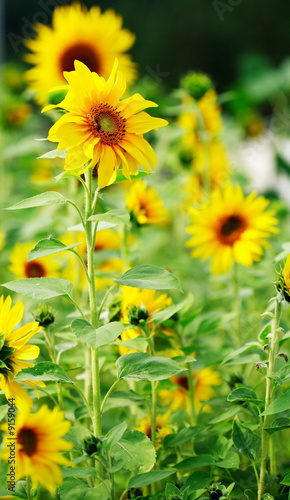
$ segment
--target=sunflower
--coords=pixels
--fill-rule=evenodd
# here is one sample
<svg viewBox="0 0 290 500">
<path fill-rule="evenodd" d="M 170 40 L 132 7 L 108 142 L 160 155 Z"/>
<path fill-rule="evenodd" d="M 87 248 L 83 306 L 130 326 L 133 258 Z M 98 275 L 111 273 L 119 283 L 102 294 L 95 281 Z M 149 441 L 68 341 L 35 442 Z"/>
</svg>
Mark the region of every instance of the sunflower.
<svg viewBox="0 0 290 500">
<path fill-rule="evenodd" d="M 51 493 L 54 493 L 56 487 L 62 483 L 62 475 L 59 465 L 71 465 L 70 461 L 63 456 L 60 452 L 69 450 L 74 446 L 69 442 L 61 438 L 68 432 L 70 426 L 70 422 L 64 420 L 64 414 L 58 407 L 54 407 L 53 410 L 49 410 L 47 406 L 44 405 L 35 413 L 18 412 L 16 419 L 16 461 L 17 465 L 16 472 L 16 480 L 28 475 L 34 484 L 39 483 Z M 9 454 L 9 439 L 7 436 L 7 440 L 3 458 L 8 458 Z M 8 433 L 8 423 L 7 426 L 7 435 Z"/>
<path fill-rule="evenodd" d="M 16 406 L 19 410 L 27 411 L 28 408 L 32 406 L 32 400 L 18 382 L 12 380 L 15 375 L 24 368 L 34 365 L 26 360 L 35 360 L 39 354 L 39 347 L 35 345 L 26 345 L 32 336 L 39 332 L 40 328 L 38 322 L 29 323 L 15 330 L 13 330 L 22 318 L 24 310 L 24 306 L 22 302 L 17 302 L 11 309 L 12 301 L 9 295 L 5 301 L 3 295 L 0 298 L 0 390 L 4 391 L 7 398 L 15 398 Z M 27 382 L 22 382 L 36 390 L 36 386 L 45 387 L 43 382 Z"/>
<path fill-rule="evenodd" d="M 187 228 L 188 233 L 194 236 L 187 242 L 187 246 L 195 249 L 191 252 L 191 257 L 199 257 L 204 261 L 211 256 L 211 270 L 213 274 L 227 273 L 232 265 L 234 260 L 245 266 L 251 266 L 253 262 L 261 259 L 264 247 L 268 246 L 266 240 L 271 234 L 278 232 L 274 210 L 265 210 L 269 203 L 263 196 L 257 197 L 256 191 L 245 197 L 240 186 L 235 187 L 228 183 L 224 189 L 215 191 L 212 195 L 210 200 L 199 208 L 191 208 L 191 215 L 192 225 Z"/>
<path fill-rule="evenodd" d="M 172 299 L 166 294 L 157 295 L 156 290 L 139 289 L 132 287 L 122 286 L 122 297 L 121 301 L 122 305 L 122 315 L 124 322 L 128 321 L 129 310 L 131 306 L 136 306 L 137 308 L 141 308 L 146 309 L 147 313 L 149 317 L 160 310 L 164 309 L 172 304 Z"/>
<path fill-rule="evenodd" d="M 148 107 L 157 106 L 153 102 L 145 100 L 139 93 L 123 100 L 119 100 L 125 91 L 126 85 L 125 78 L 121 72 L 117 72 L 118 61 L 116 60 L 113 67 L 112 72 L 107 82 L 97 74 L 90 71 L 88 67 L 79 61 L 75 61 L 75 71 L 65 72 L 64 75 L 69 84 L 67 87 L 68 91 L 64 100 L 56 106 L 52 105 L 45 107 L 45 111 L 58 107 L 68 111 L 52 127 L 49 132 L 48 139 L 53 142 L 59 142 L 57 148 L 61 150 L 68 150 L 65 161 L 64 169 L 69 170 L 83 167 L 82 172 L 97 165 L 98 171 L 98 182 L 100 189 L 113 183 L 116 178 L 118 168 L 122 163 L 122 171 L 126 178 L 137 173 L 139 164 L 148 172 L 157 164 L 157 158 L 152 148 L 144 138 L 143 134 L 151 130 L 167 125 L 167 121 L 152 117 L 142 110 Z"/>
<path fill-rule="evenodd" d="M 26 76 L 32 90 L 36 93 L 36 97 L 39 104 L 45 104 L 48 100 L 48 93 L 51 88 L 65 83 L 63 76 L 63 71 L 70 71 L 74 69 L 74 61 L 78 60 L 86 64 L 90 70 L 105 78 L 109 77 L 115 58 L 118 57 L 121 69 L 124 74 L 128 84 L 132 83 L 136 76 L 136 68 L 129 55 L 124 53 L 134 44 L 135 36 L 129 31 L 122 28 L 122 17 L 115 14 L 113 10 L 107 10 L 102 14 L 99 7 L 95 6 L 88 10 L 82 5 L 76 2 L 72 5 L 59 6 L 55 8 L 52 19 L 52 28 L 39 24 L 35 25 L 37 34 L 35 40 L 26 40 L 26 46 L 33 52 L 26 55 L 26 60 L 34 66 L 27 72 Z"/>
<path fill-rule="evenodd" d="M 55 277 L 58 273 L 60 266 L 58 262 L 56 262 L 52 256 L 47 256 L 43 258 L 38 258 L 34 260 L 27 262 L 27 257 L 29 252 L 34 248 L 35 244 L 33 243 L 16 243 L 11 253 L 10 258 L 10 264 L 9 270 L 15 275 L 17 279 L 30 278 L 51 277 Z"/>
<path fill-rule="evenodd" d="M 134 339 L 141 336 L 141 334 L 140 330 L 133 328 L 127 328 L 129 329 L 125 329 L 121 335 L 121 341 L 125 341 L 129 340 Z M 124 355 L 136 352 L 140 352 L 138 350 L 134 349 L 130 349 L 125 346 L 121 345 L 119 347 L 119 352 L 121 356 Z"/>
<path fill-rule="evenodd" d="M 203 401 L 208 401 L 214 397 L 215 393 L 213 386 L 217 386 L 221 384 L 220 374 L 209 367 L 203 369 L 192 374 L 194 381 L 194 406 L 197 411 L 203 410 L 204 411 L 210 411 L 209 405 L 203 405 Z M 189 409 L 189 383 L 187 375 L 179 375 L 171 378 L 170 380 L 177 386 L 175 390 L 172 391 L 168 390 L 164 390 L 160 391 L 159 396 L 163 404 L 168 405 L 169 403 L 171 411 L 176 411 L 185 408 Z"/>
<path fill-rule="evenodd" d="M 163 439 L 168 435 L 173 433 L 174 431 L 173 427 L 169 424 L 170 412 L 168 412 L 163 415 L 159 414 L 156 415 L 156 449 L 159 449 L 162 444 Z M 151 415 L 147 415 L 147 416 L 143 418 L 138 421 L 139 426 L 136 430 L 143 433 L 150 439 L 152 434 Z"/>
<path fill-rule="evenodd" d="M 131 185 L 129 194 L 125 196 L 126 205 L 131 215 L 131 219 L 139 225 L 150 224 L 161 225 L 167 222 L 167 210 L 163 207 L 163 203 L 162 199 L 158 197 L 157 191 L 152 187 L 147 187 L 147 183 L 141 180 L 137 180 Z"/>
<path fill-rule="evenodd" d="M 212 88 L 206 92 L 202 98 L 197 101 L 188 95 L 183 101 L 183 104 L 187 106 L 194 106 L 196 103 L 196 108 L 191 111 L 187 111 L 181 114 L 178 118 L 178 124 L 185 130 L 185 134 L 183 140 L 187 144 L 194 138 L 195 134 L 200 126 L 200 119 L 203 123 L 202 130 L 204 129 L 211 134 L 215 135 L 221 132 L 223 125 L 221 115 L 221 109 L 217 103 L 217 94 Z"/>
</svg>

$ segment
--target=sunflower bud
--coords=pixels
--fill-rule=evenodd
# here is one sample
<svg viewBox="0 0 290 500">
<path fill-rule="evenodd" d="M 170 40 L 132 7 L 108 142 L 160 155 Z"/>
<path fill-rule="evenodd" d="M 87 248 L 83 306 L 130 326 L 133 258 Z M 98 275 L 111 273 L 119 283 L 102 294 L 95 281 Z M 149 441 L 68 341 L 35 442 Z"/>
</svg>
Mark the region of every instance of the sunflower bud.
<svg viewBox="0 0 290 500">
<path fill-rule="evenodd" d="M 91 456 L 100 452 L 102 447 L 102 441 L 100 438 L 96 438 L 96 437 L 92 435 L 91 437 L 84 439 L 84 450 L 86 453 L 86 454 Z"/>
<path fill-rule="evenodd" d="M 55 322 L 55 312 L 51 307 L 46 305 L 47 304 L 39 304 L 37 309 L 33 314 L 34 317 L 41 327 L 47 327 Z"/>
<path fill-rule="evenodd" d="M 181 87 L 185 89 L 190 95 L 192 97 L 196 100 L 201 99 L 205 95 L 207 91 L 213 88 L 213 84 L 210 78 L 205 74 L 201 73 L 189 72 L 186 76 L 181 79 Z"/>
<path fill-rule="evenodd" d="M 147 320 L 149 316 L 147 309 L 143 306 L 138 307 L 134 305 L 131 305 L 129 309 L 129 320 L 130 324 L 135 325 L 139 325 L 140 322 L 143 322 Z"/>
</svg>

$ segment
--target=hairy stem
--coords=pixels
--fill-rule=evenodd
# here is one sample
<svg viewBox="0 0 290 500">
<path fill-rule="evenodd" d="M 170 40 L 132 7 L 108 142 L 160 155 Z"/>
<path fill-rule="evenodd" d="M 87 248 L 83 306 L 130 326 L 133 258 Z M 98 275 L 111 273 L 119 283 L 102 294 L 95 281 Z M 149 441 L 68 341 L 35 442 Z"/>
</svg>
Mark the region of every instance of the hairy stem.
<svg viewBox="0 0 290 500">
<path fill-rule="evenodd" d="M 275 372 L 275 361 L 279 339 L 279 335 L 278 331 L 281 312 L 281 307 L 282 299 L 280 295 L 275 299 L 275 311 L 272 323 L 272 333 L 271 344 L 269 347 L 269 355 L 267 372 L 266 383 L 265 412 L 272 402 L 273 398 L 272 379 L 269 377 Z M 270 471 L 271 475 L 277 475 L 276 466 L 274 447 L 272 437 L 264 430 L 270 426 L 270 415 L 265 415 L 261 431 L 262 435 L 261 454 L 261 465 L 258 492 L 258 500 L 261 500 L 264 489 L 266 466 L 268 455 L 268 449 L 270 453 Z M 270 446 L 268 441 L 272 442 Z"/>
</svg>

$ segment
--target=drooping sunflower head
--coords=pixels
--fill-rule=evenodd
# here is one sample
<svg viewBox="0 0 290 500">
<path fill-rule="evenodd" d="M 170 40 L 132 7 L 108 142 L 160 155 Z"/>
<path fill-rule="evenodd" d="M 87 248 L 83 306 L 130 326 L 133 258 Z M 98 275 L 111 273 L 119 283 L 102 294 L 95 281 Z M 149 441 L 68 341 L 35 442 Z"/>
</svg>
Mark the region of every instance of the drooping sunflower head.
<svg viewBox="0 0 290 500">
<path fill-rule="evenodd" d="M 57 276 L 60 268 L 60 264 L 51 256 L 49 256 L 42 258 L 38 258 L 27 262 L 27 257 L 29 252 L 35 247 L 34 243 L 16 243 L 11 253 L 10 258 L 10 264 L 9 270 L 15 275 L 17 279 L 30 278 L 53 277 Z"/>
<path fill-rule="evenodd" d="M 25 41 L 32 53 L 26 56 L 26 60 L 35 66 L 27 72 L 27 79 L 33 92 L 36 94 L 36 98 L 39 104 L 44 104 L 48 102 L 50 88 L 64 84 L 63 72 L 74 70 L 74 60 L 82 61 L 90 70 L 105 78 L 109 77 L 115 58 L 118 57 L 121 69 L 128 84 L 132 83 L 136 76 L 136 66 L 131 60 L 130 56 L 124 53 L 134 44 L 135 36 L 129 31 L 122 28 L 122 18 L 112 10 L 108 10 L 101 14 L 100 7 L 94 6 L 89 10 L 78 2 L 71 5 L 59 6 L 55 8 L 52 19 L 52 27 L 37 24 L 35 28 L 37 33 L 35 39 Z"/>
<path fill-rule="evenodd" d="M 166 223 L 167 219 L 167 211 L 163 206 L 163 201 L 158 195 L 157 191 L 152 187 L 147 187 L 147 183 L 141 180 L 137 180 L 131 185 L 129 193 L 125 198 L 127 207 L 131 215 L 131 220 L 139 225 L 148 225 L 152 224 L 157 225 L 162 225 Z"/>
<path fill-rule="evenodd" d="M 29 323 L 15 330 L 15 326 L 19 323 L 22 318 L 24 310 L 24 306 L 22 302 L 18 302 L 12 307 L 12 301 L 9 295 L 5 300 L 3 296 L 0 297 L 0 389 L 5 392 L 7 399 L 11 397 L 16 398 L 16 406 L 20 409 L 26 409 L 32 406 L 32 400 L 19 383 L 13 380 L 14 376 L 22 369 L 34 365 L 28 361 L 36 359 L 39 354 L 39 347 L 31 344 L 27 345 L 27 343 L 40 329 L 38 322 Z M 36 386 L 42 387 L 46 386 L 41 382 L 23 382 L 36 389 Z"/>
<path fill-rule="evenodd" d="M 64 75 L 69 84 L 67 95 L 60 104 L 47 106 L 44 111 L 58 107 L 68 111 L 52 127 L 49 132 L 48 139 L 53 142 L 59 142 L 57 148 L 61 150 L 68 150 L 64 166 L 65 170 L 78 169 L 81 173 L 97 165 L 98 183 L 100 188 L 112 184 L 116 178 L 118 168 L 122 165 L 123 174 L 130 180 L 130 175 L 137 174 L 139 164 L 148 172 L 157 164 L 157 158 L 149 143 L 143 138 L 143 134 L 151 130 L 167 125 L 167 121 L 159 118 L 153 118 L 142 110 L 157 104 L 146 100 L 139 94 L 135 94 L 131 97 L 120 101 L 126 87 L 126 82 L 123 74 L 117 71 L 118 63 L 116 59 L 109 79 L 106 81 L 96 73 L 90 71 L 88 67 L 79 61 L 75 61 L 75 71 L 65 72 Z"/>
<path fill-rule="evenodd" d="M 256 261 L 261 259 L 264 248 L 268 246 L 266 239 L 273 233 L 278 232 L 274 210 L 266 210 L 269 203 L 263 196 L 258 197 L 255 192 L 245 198 L 240 187 L 227 184 L 224 189 L 217 190 L 213 193 L 209 202 L 198 208 L 192 208 L 191 213 L 192 225 L 186 229 L 193 236 L 187 243 L 187 247 L 194 247 L 191 257 L 199 257 L 204 261 L 211 256 L 211 273 L 216 274 L 226 274 L 232 265 L 234 260 L 245 266 L 250 266 Z"/>
<path fill-rule="evenodd" d="M 72 449 L 72 444 L 62 438 L 70 429 L 70 422 L 64 420 L 64 414 L 56 406 L 53 410 L 49 410 L 47 406 L 43 405 L 36 413 L 19 412 L 16 419 L 16 433 L 17 437 L 16 442 L 17 480 L 24 476 L 29 476 L 33 483 L 39 483 L 53 494 L 56 487 L 62 483 L 62 475 L 59 465 L 71 465 L 70 461 L 63 456 L 60 452 Z M 8 455 L 8 448 L 6 445 L 4 453 Z"/>
</svg>

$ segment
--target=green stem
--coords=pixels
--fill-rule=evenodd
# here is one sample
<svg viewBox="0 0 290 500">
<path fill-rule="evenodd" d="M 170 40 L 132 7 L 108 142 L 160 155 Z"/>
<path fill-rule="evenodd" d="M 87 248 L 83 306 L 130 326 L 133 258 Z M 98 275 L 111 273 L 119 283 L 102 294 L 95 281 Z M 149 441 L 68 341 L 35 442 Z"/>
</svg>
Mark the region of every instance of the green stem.
<svg viewBox="0 0 290 500">
<path fill-rule="evenodd" d="M 94 328 L 98 328 L 98 314 L 95 283 L 94 262 L 94 250 L 95 242 L 93 238 L 95 227 L 95 223 L 88 220 L 93 213 L 92 196 L 92 170 L 90 169 L 85 173 L 87 189 L 86 194 L 85 229 L 87 249 L 88 279 L 90 308 L 90 317 L 91 323 Z M 95 437 L 99 437 L 102 433 L 101 422 L 101 411 L 100 413 L 101 401 L 100 374 L 98 351 L 99 350 L 91 348 L 92 387 L 93 397 L 93 432 Z M 95 464 L 100 476 L 102 476 L 102 468 L 99 464 Z"/>
<path fill-rule="evenodd" d="M 275 361 L 279 340 L 279 334 L 278 330 L 279 326 L 281 311 L 282 298 L 279 294 L 275 301 L 275 311 L 272 323 L 272 333 L 271 344 L 269 347 L 269 355 L 267 371 L 266 386 L 265 408 L 265 412 L 272 402 L 273 398 L 272 379 L 269 377 L 275 372 Z M 271 419 L 269 415 L 265 415 L 261 432 L 262 436 L 261 453 L 261 465 L 258 492 L 258 500 L 261 500 L 264 489 L 266 466 L 268 455 L 268 447 L 270 454 L 270 471 L 271 475 L 276 476 L 277 474 L 274 447 L 272 440 L 272 436 L 269 435 L 265 429 L 269 427 Z M 269 447 L 269 440 L 271 444 Z"/>
<path fill-rule="evenodd" d="M 108 398 L 120 380 L 118 378 L 112 385 L 104 397 L 103 402 L 102 402 L 100 410 L 101 414 L 102 415 L 104 408 L 106 402 Z"/>
<path fill-rule="evenodd" d="M 100 305 L 98 313 L 98 318 L 100 318 L 101 313 L 104 306 L 108 297 L 111 292 L 117 285 L 115 282 L 107 291 Z"/>
<path fill-rule="evenodd" d="M 78 384 L 73 384 L 72 387 L 79 393 L 85 404 L 87 408 L 89 414 L 93 422 L 93 415 L 87 399 L 83 392 L 82 391 L 77 385 Z"/>
<path fill-rule="evenodd" d="M 31 485 L 31 480 L 29 476 L 27 476 L 26 479 L 26 488 L 27 500 L 32 500 L 33 498 L 32 490 Z"/>
<path fill-rule="evenodd" d="M 196 425 L 196 414 L 194 404 L 194 383 L 192 369 L 191 363 L 189 363 L 188 366 L 188 373 L 189 393 L 189 399 L 190 419 L 190 423 L 192 426 Z"/>
<path fill-rule="evenodd" d="M 238 271 L 238 267 L 236 262 L 233 263 L 232 274 L 233 291 L 234 301 L 234 305 L 233 309 L 235 313 L 235 316 L 233 322 L 233 328 L 235 348 L 239 348 L 240 346 L 240 324 L 241 304 L 241 300 L 239 297 L 239 292 Z"/>
<path fill-rule="evenodd" d="M 51 359 L 53 363 L 57 363 L 56 355 L 55 350 L 53 337 L 51 336 L 49 331 L 49 327 L 47 326 L 48 327 L 43 327 L 44 334 L 46 341 L 48 351 Z M 59 383 L 57 381 L 56 383 L 56 388 L 58 399 L 58 405 L 62 410 L 63 408 L 63 401 L 61 388 Z"/>
</svg>

